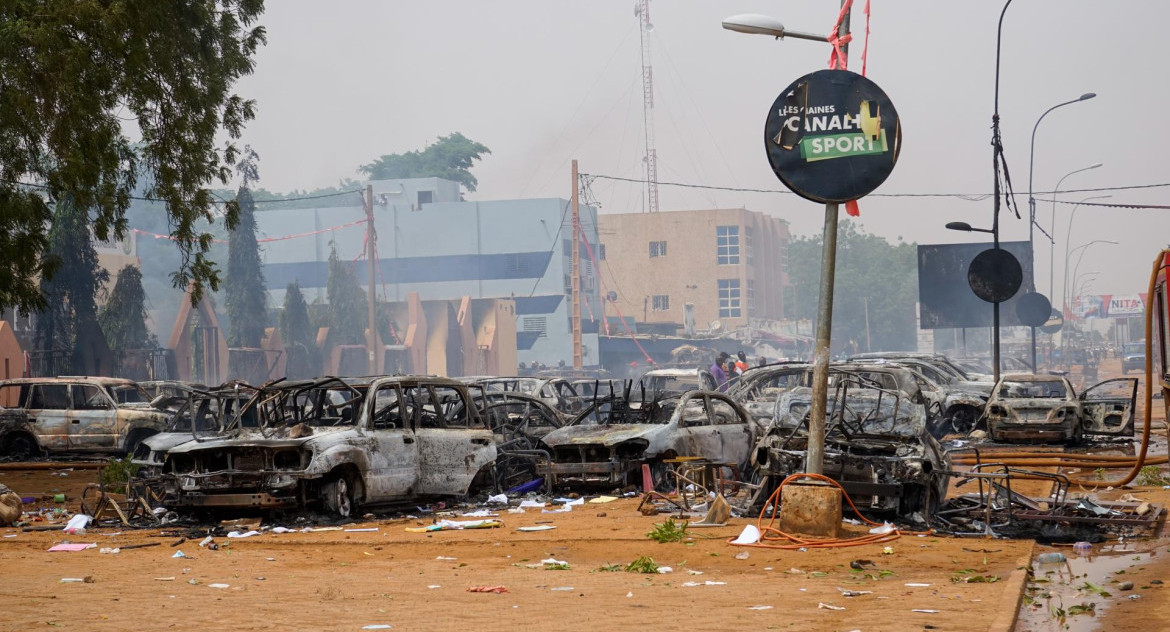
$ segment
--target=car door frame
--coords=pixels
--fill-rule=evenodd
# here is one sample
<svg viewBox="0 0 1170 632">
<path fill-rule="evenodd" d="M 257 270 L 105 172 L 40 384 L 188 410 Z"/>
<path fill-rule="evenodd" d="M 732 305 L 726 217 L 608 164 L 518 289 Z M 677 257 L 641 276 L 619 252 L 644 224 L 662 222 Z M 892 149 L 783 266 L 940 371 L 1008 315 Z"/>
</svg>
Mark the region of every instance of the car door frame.
<svg viewBox="0 0 1170 632">
<path fill-rule="evenodd" d="M 420 423 L 421 415 L 414 414 L 414 433 L 418 440 L 419 468 L 417 492 L 424 495 L 460 496 L 467 493 L 477 474 L 486 466 L 495 461 L 497 453 L 494 435 L 484 422 L 461 384 L 429 381 L 424 380 L 412 384 L 410 388 L 425 389 L 434 408 L 439 423 L 424 428 Z M 459 408 L 437 406 L 436 388 L 451 389 L 464 399 L 462 411 L 467 421 L 461 425 L 448 418 L 448 413 Z M 407 396 L 405 384 L 402 395 Z"/>
<path fill-rule="evenodd" d="M 368 469 L 365 473 L 365 492 L 367 501 L 375 503 L 414 495 L 417 491 L 420 467 L 418 444 L 409 414 L 403 414 L 404 390 L 398 381 L 384 381 L 371 384 L 367 392 L 367 399 L 359 430 L 368 437 L 370 448 L 368 452 Z M 374 423 L 378 391 L 394 389 L 399 409 L 398 422 L 392 427 L 376 427 Z"/>
<path fill-rule="evenodd" d="M 67 416 L 68 422 L 67 427 L 69 447 L 70 451 L 107 452 L 117 450 L 124 432 L 124 424 L 119 417 L 119 409 L 105 388 L 98 384 L 83 382 L 70 382 L 69 387 L 70 406 Z M 85 405 L 82 394 L 85 389 L 94 389 L 105 406 L 98 408 L 91 408 Z"/>
<path fill-rule="evenodd" d="M 1133 436 L 1135 425 L 1136 401 L 1138 385 L 1138 378 L 1121 377 L 1108 379 L 1097 383 L 1085 389 L 1078 396 L 1081 409 L 1081 415 L 1080 422 L 1083 433 L 1087 435 L 1104 436 Z M 1113 398 L 1087 401 L 1086 396 L 1095 389 L 1109 383 L 1123 381 L 1130 382 L 1132 387 L 1129 399 Z M 1121 412 L 1126 417 L 1119 426 L 1105 426 L 1104 420 L 1110 412 Z M 1095 409 L 1104 408 L 1113 406 L 1125 406 L 1121 411 L 1109 411 L 1095 412 Z"/>
<path fill-rule="evenodd" d="M 66 452 L 70 450 L 69 435 L 71 395 L 68 383 L 56 381 L 41 381 L 32 383 L 26 401 L 26 413 L 32 426 L 41 449 L 47 452 Z M 48 387 L 59 387 L 64 389 L 65 395 L 65 408 L 38 408 L 32 406 L 38 402 L 34 401 L 40 389 Z"/>
</svg>

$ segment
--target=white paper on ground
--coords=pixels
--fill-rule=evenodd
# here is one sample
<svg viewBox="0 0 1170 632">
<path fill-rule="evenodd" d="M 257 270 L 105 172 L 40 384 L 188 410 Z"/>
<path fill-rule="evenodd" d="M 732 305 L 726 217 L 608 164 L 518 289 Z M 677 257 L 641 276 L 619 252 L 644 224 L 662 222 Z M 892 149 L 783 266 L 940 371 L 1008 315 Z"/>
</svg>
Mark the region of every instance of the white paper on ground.
<svg viewBox="0 0 1170 632">
<path fill-rule="evenodd" d="M 516 530 L 523 532 L 535 532 L 551 530 L 557 527 L 553 525 L 538 525 L 536 526 L 526 526 L 520 527 Z"/>
<path fill-rule="evenodd" d="M 236 531 L 232 531 L 227 534 L 227 538 L 245 538 L 260 535 L 260 532 L 255 530 L 251 530 L 243 533 Z"/>
<path fill-rule="evenodd" d="M 873 528 L 869 530 L 869 534 L 875 534 L 880 535 L 889 533 L 894 531 L 895 527 L 890 523 L 887 522 L 883 524 Z"/>
<path fill-rule="evenodd" d="M 754 544 L 759 542 L 761 535 L 759 529 L 754 525 L 748 525 L 745 526 L 741 533 L 731 544 Z"/>
<path fill-rule="evenodd" d="M 487 504 L 508 504 L 508 498 L 506 494 L 498 494 L 487 497 Z"/>
<path fill-rule="evenodd" d="M 77 514 L 70 518 L 63 530 L 83 529 L 92 521 L 92 517 L 84 514 Z"/>
</svg>

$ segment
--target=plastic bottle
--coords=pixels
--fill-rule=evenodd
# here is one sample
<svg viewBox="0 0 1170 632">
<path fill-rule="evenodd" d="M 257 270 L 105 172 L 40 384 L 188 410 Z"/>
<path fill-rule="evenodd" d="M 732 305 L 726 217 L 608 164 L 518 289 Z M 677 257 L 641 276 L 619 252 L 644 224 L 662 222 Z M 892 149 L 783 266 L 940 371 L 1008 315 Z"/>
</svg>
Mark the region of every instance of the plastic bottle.
<svg viewBox="0 0 1170 632">
<path fill-rule="evenodd" d="M 1086 555 L 1091 554 L 1092 550 L 1092 544 L 1088 542 L 1084 541 L 1079 541 L 1073 544 L 1074 551 L 1079 555 Z"/>
<path fill-rule="evenodd" d="M 1064 554 L 1059 552 L 1049 552 L 1038 555 L 1036 559 L 1039 564 L 1057 564 L 1066 562 L 1066 558 Z"/>
</svg>

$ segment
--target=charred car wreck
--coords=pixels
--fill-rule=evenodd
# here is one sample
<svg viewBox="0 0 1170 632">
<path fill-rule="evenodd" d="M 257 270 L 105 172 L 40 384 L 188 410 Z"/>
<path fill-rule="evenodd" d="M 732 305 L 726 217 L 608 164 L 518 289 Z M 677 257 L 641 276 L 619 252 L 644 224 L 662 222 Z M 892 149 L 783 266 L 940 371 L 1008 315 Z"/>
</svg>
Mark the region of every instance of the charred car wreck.
<svg viewBox="0 0 1170 632">
<path fill-rule="evenodd" d="M 319 506 L 339 516 L 351 516 L 357 507 L 428 497 L 466 495 L 476 482 L 487 481 L 496 455 L 496 443 L 463 385 L 449 379 L 421 377 L 390 377 L 353 380 L 330 378 L 305 382 L 279 384 L 260 389 L 238 408 L 225 406 L 222 398 L 205 399 L 206 408 L 190 410 L 191 439 L 162 450 L 148 450 L 140 456 L 156 470 L 167 506 L 195 508 L 298 508 Z M 219 415 L 215 424 L 204 423 L 203 413 Z"/>
<path fill-rule="evenodd" d="M 649 464 L 656 488 L 665 489 L 671 485 L 669 460 L 679 457 L 696 457 L 738 466 L 745 463 L 757 432 L 750 415 L 736 402 L 724 394 L 711 391 L 692 390 L 682 394 L 666 394 L 642 401 L 631 401 L 628 388 L 624 395 L 594 402 L 567 426 L 549 433 L 541 441 L 552 459 L 538 464 L 538 474 L 551 480 L 552 486 L 619 487 L 639 480 L 642 464 Z"/>
<path fill-rule="evenodd" d="M 842 485 L 858 509 L 909 517 L 916 514 L 925 521 L 945 496 L 949 481 L 950 459 L 927 430 L 923 406 L 912 402 L 900 391 L 885 389 L 859 375 L 851 378 L 840 373 L 827 404 L 823 473 Z M 756 496 L 757 502 L 769 497 L 779 483 L 792 474 L 805 471 L 808 436 L 808 424 L 812 393 L 808 387 L 799 387 L 788 392 L 778 401 L 774 421 L 755 448 L 752 457 L 760 487 Z"/>
<path fill-rule="evenodd" d="M 1079 442 L 1087 435 L 1132 437 L 1133 433 L 1137 383 L 1136 378 L 1118 378 L 1099 383 L 1087 389 L 1078 397 L 1069 381 L 1060 375 L 1016 374 L 1003 377 L 997 385 L 984 413 L 988 436 L 993 441 L 1022 442 Z"/>
</svg>

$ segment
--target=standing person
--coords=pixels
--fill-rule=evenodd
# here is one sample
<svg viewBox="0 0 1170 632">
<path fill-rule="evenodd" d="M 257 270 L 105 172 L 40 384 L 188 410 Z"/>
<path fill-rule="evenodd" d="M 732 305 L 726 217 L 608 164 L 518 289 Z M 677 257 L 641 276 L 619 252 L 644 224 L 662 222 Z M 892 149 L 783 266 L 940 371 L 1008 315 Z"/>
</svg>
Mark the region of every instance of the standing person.
<svg viewBox="0 0 1170 632">
<path fill-rule="evenodd" d="M 720 352 L 715 362 L 709 369 L 712 375 L 715 379 L 718 390 L 725 391 L 728 378 L 728 374 L 725 368 L 729 355 L 725 352 Z"/>
<path fill-rule="evenodd" d="M 737 355 L 737 359 L 734 364 L 734 371 L 737 376 L 742 375 L 749 367 L 745 352 L 741 349 Z"/>
</svg>

